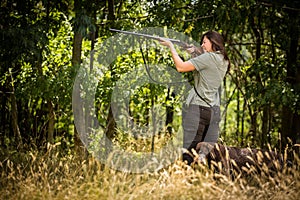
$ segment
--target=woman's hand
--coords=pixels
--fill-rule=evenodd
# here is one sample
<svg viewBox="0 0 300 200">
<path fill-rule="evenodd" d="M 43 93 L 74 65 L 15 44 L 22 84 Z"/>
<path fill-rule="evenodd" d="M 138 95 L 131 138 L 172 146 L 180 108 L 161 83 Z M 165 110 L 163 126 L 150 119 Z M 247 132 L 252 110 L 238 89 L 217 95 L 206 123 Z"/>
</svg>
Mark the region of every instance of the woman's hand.
<svg viewBox="0 0 300 200">
<path fill-rule="evenodd" d="M 203 51 L 202 47 L 197 47 L 193 45 L 190 45 L 189 47 L 185 49 L 188 53 L 192 55 L 192 57 L 195 57 L 200 55 L 204 53 L 204 49 Z"/>
<path fill-rule="evenodd" d="M 173 48 L 174 47 L 173 43 L 169 40 L 162 38 L 159 39 L 160 44 L 161 44 L 170 48 Z"/>
<path fill-rule="evenodd" d="M 176 50 L 172 42 L 166 39 L 162 38 L 159 39 L 160 44 L 164 45 L 165 46 L 169 47 L 172 55 L 172 58 L 175 64 L 175 66 L 178 72 L 186 72 L 195 70 L 195 68 L 191 62 L 184 62 L 180 57 L 176 51 Z"/>
<path fill-rule="evenodd" d="M 185 49 L 189 54 L 193 54 L 196 50 L 196 47 L 193 45 L 191 45 L 186 48 Z"/>
</svg>

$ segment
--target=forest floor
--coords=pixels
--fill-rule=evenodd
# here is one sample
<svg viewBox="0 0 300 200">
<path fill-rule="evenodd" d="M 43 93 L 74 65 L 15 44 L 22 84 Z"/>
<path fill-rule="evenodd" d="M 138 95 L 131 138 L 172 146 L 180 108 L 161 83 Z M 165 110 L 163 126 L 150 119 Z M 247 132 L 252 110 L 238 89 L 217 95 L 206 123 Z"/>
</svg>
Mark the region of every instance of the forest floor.
<svg viewBox="0 0 300 200">
<path fill-rule="evenodd" d="M 204 166 L 189 167 L 180 161 L 176 161 L 172 164 L 156 172 L 150 173 L 135 174 L 117 171 L 103 165 L 96 159 L 90 156 L 86 159 L 81 159 L 70 154 L 61 156 L 59 151 L 54 147 L 50 147 L 47 151 L 42 154 L 40 152 L 30 151 L 25 153 L 15 152 L 6 157 L 1 154 L 0 170 L 1 174 L 0 179 L 0 199 L 70 199 L 74 200 L 79 199 L 159 199 L 237 199 L 241 200 L 262 199 L 295 200 L 299 198 L 300 194 L 300 162 L 297 158 L 291 167 L 284 167 L 280 172 L 272 173 L 267 168 L 263 168 L 260 172 L 255 171 L 248 174 L 235 174 L 234 178 L 219 172 L 218 173 Z"/>
</svg>

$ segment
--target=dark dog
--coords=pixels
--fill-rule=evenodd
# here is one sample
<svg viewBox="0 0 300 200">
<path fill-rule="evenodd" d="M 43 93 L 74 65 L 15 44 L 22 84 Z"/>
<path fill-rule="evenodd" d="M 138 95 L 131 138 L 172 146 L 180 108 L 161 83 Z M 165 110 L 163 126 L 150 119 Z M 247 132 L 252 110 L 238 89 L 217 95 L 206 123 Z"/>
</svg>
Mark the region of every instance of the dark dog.
<svg viewBox="0 0 300 200">
<path fill-rule="evenodd" d="M 273 151 L 269 151 L 256 149 L 245 148 L 231 147 L 225 146 L 221 144 L 217 144 L 204 142 L 199 142 L 196 148 L 196 151 L 199 156 L 195 156 L 195 162 L 200 163 L 205 163 L 214 168 L 220 171 L 221 170 L 226 173 L 229 173 L 233 170 L 240 172 L 249 172 L 253 171 L 257 172 L 264 168 L 271 171 L 277 171 L 282 169 L 283 165 L 283 159 L 281 155 Z"/>
</svg>

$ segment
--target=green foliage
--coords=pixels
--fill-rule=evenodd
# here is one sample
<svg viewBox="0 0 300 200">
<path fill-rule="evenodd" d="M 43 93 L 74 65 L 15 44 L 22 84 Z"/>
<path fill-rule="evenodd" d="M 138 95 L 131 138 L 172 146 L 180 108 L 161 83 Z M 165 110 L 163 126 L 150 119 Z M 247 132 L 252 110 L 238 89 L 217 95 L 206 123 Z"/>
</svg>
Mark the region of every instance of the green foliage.
<svg viewBox="0 0 300 200">
<path fill-rule="evenodd" d="M 91 48 L 96 49 L 114 33 L 109 33 L 108 28 L 129 29 L 148 27 L 162 27 L 183 33 L 197 41 L 205 31 L 212 29 L 219 31 L 224 37 L 226 46 L 231 62 L 231 70 L 224 86 L 227 103 L 223 117 L 221 136 L 227 141 L 259 146 L 272 142 L 273 146 L 280 146 L 278 137 L 281 133 L 283 118 L 282 109 L 289 107 L 294 114 L 299 114 L 298 69 L 299 56 L 289 57 L 295 52 L 291 48 L 295 39 L 291 39 L 298 30 L 295 26 L 299 20 L 298 4 L 294 1 L 276 2 L 218 0 L 210 1 L 170 1 L 160 0 L 148 2 L 144 1 L 114 1 L 113 5 L 108 1 L 25 1 L 15 0 L 11 1 L 1 1 L 0 38 L 0 73 L 1 109 L 2 113 L 0 118 L 4 125 L 0 129 L 4 134 L 0 141 L 5 144 L 6 138 L 13 138 L 11 121 L 12 111 L 11 99 L 14 95 L 17 100 L 18 122 L 21 135 L 25 141 L 37 141 L 41 145 L 47 136 L 51 113 L 55 115 L 55 136 L 60 140 L 66 136 L 69 145 L 73 142 L 73 115 L 71 105 L 71 92 L 76 74 L 79 67 L 71 65 L 74 32 L 83 35 L 82 48 L 82 61 L 89 59 Z M 173 130 L 177 130 L 180 123 L 180 110 L 181 94 L 170 97 L 174 88 L 152 84 L 144 68 L 142 54 L 134 47 L 118 57 L 108 66 L 92 66 L 102 70 L 104 76 L 86 77 L 98 83 L 95 98 L 95 107 L 100 127 L 107 127 L 107 116 L 114 88 L 125 77 L 131 74 L 137 77 L 146 75 L 149 79 L 138 87 L 129 87 L 138 84 L 137 80 L 131 79 L 126 86 L 131 95 L 129 101 L 130 112 L 135 121 L 144 125 L 151 124 L 150 109 L 156 105 L 161 105 L 161 111 L 171 110 L 175 113 L 172 126 Z M 173 64 L 168 53 L 144 43 L 142 47 L 147 54 L 147 62 L 173 67 Z M 172 80 L 173 73 L 163 73 L 168 67 L 151 67 L 150 74 L 160 73 L 156 80 L 161 81 Z M 115 46 L 102 52 L 96 52 L 94 56 L 105 55 L 107 60 L 114 55 Z M 124 49 L 132 44 L 129 40 L 123 39 Z M 180 50 L 181 55 L 187 60 L 188 56 Z M 49 106 L 49 101 L 53 106 L 53 112 Z M 271 139 L 260 138 L 267 135 Z M 186 73 L 183 78 L 190 77 Z"/>
<path fill-rule="evenodd" d="M 12 95 L 7 95 L 3 96 L 2 101 L 1 109 L 10 114 L 9 103 L 6 99 L 10 99 L 13 94 L 17 98 L 18 102 L 19 125 L 21 132 L 25 140 L 30 141 L 44 140 L 46 133 L 47 135 L 45 124 L 48 120 L 46 107 L 48 102 L 52 101 L 56 103 L 66 97 L 70 98 L 69 92 L 71 87 L 61 88 L 68 85 L 66 77 L 72 73 L 66 74 L 66 70 L 70 67 L 70 49 L 71 35 L 70 24 L 63 24 L 67 21 L 62 13 L 58 9 L 65 5 L 65 1 L 56 2 L 55 4 L 42 2 L 30 1 L 11 1 L 9 2 L 5 1 L 1 3 L 1 8 L 3 12 L 0 31 L 2 36 L 1 45 L 1 58 L 0 62 L 1 68 L 1 90 L 8 94 L 13 90 Z M 2 118 L 3 122 L 9 124 L 9 118 Z M 64 112 L 69 108 L 65 108 L 60 114 L 65 117 Z M 7 72 L 10 68 L 13 73 L 10 76 Z M 6 136 L 8 130 L 4 130 Z M 64 79 L 64 83 L 60 82 Z M 58 94 L 61 94 L 60 99 Z M 58 90 L 51 90 L 57 88 Z M 32 145 L 39 145 L 38 143 Z"/>
</svg>

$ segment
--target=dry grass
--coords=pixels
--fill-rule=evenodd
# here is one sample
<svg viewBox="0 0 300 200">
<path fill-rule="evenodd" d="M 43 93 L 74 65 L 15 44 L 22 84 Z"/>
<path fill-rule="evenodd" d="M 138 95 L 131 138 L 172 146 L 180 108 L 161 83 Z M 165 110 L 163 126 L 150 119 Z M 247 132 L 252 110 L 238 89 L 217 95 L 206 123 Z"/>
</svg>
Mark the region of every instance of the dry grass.
<svg viewBox="0 0 300 200">
<path fill-rule="evenodd" d="M 1 172 L 0 189 L 0 199 L 98 199 L 173 199 L 248 199 L 286 199 L 290 200 L 297 199 L 300 195 L 300 177 L 299 166 L 300 162 L 298 158 L 292 168 L 286 168 L 282 171 L 271 175 L 268 169 L 262 169 L 260 173 L 253 173 L 247 176 L 243 175 L 236 175 L 234 180 L 231 178 L 220 173 L 215 173 L 205 166 L 189 167 L 178 161 L 158 172 L 145 174 L 131 174 L 113 170 L 104 166 L 92 157 L 83 160 L 71 155 L 60 156 L 59 151 L 56 146 L 49 146 L 46 152 L 28 152 L 25 154 L 17 153 L 1 160 L 0 167 Z"/>
</svg>

